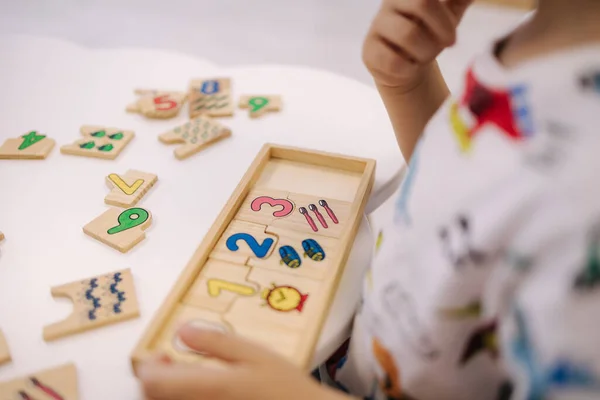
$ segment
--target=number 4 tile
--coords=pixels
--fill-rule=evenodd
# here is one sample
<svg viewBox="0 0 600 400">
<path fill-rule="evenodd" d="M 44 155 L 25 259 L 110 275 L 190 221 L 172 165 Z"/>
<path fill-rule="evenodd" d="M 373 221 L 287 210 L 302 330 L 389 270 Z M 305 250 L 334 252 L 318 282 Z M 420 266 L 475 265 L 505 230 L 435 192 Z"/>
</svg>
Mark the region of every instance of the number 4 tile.
<svg viewBox="0 0 600 400">
<path fill-rule="evenodd" d="M 46 158 L 53 148 L 55 144 L 54 140 L 36 131 L 32 131 L 17 138 L 7 139 L 0 148 L 0 159 L 42 159 Z"/>
</svg>

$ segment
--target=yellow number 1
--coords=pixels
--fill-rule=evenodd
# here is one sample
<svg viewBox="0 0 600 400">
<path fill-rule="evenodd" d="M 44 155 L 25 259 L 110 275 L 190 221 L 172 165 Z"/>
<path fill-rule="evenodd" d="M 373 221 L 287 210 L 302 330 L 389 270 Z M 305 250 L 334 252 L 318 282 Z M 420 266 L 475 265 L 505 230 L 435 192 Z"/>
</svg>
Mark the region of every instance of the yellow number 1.
<svg viewBox="0 0 600 400">
<path fill-rule="evenodd" d="M 207 282 L 208 288 L 208 292 L 210 296 L 215 297 L 219 296 L 222 290 L 227 290 L 235 293 L 240 295 L 249 296 L 254 295 L 256 292 L 254 288 L 250 286 L 239 284 L 234 283 L 226 281 L 219 279 L 209 279 Z"/>
</svg>

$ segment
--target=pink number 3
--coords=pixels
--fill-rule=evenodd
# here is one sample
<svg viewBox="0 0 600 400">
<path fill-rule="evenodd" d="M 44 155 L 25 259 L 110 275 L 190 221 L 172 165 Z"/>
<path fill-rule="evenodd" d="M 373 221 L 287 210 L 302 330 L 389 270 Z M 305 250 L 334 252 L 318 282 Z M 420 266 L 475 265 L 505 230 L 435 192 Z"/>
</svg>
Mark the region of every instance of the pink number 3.
<svg viewBox="0 0 600 400">
<path fill-rule="evenodd" d="M 261 210 L 262 204 L 267 204 L 272 207 L 282 206 L 281 210 L 274 211 L 272 215 L 275 217 L 284 217 L 292 213 L 294 207 L 293 203 L 289 200 L 285 199 L 274 199 L 271 197 L 265 196 L 261 196 L 254 199 L 251 204 L 251 209 L 256 212 Z"/>
</svg>

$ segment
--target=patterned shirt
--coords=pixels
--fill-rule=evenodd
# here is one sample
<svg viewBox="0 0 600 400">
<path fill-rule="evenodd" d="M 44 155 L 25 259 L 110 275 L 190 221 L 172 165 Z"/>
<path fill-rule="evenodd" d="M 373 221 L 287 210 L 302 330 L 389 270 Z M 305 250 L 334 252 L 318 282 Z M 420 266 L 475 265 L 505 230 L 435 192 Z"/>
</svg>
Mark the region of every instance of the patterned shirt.
<svg viewBox="0 0 600 400">
<path fill-rule="evenodd" d="M 492 49 L 476 58 L 465 75 L 464 92 L 447 100 L 429 123 L 416 148 L 405 179 L 397 195 L 395 216 L 383 232 L 382 246 L 366 279 L 363 305 L 357 315 L 348 357 L 339 364 L 335 380 L 352 394 L 368 399 L 441 400 L 452 399 L 485 400 L 514 399 L 600 399 L 600 46 L 587 46 L 538 58 L 508 70 L 499 64 Z"/>
</svg>

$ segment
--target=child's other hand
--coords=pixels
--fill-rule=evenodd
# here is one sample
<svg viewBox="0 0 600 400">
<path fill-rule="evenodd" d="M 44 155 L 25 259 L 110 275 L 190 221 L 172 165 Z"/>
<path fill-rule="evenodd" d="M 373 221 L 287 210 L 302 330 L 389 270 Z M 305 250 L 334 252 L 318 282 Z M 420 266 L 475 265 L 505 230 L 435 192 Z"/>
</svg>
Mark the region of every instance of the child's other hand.
<svg viewBox="0 0 600 400">
<path fill-rule="evenodd" d="M 146 400 L 199 400 L 203 399 L 236 400 L 306 400 L 342 400 L 348 398 L 323 387 L 309 377 L 302 371 L 277 355 L 265 349 L 235 336 L 212 331 L 200 330 L 185 325 L 179 333 L 184 343 L 192 349 L 205 353 L 216 359 L 223 361 L 223 368 L 196 365 L 172 363 L 166 356 L 140 366 L 139 375 Z"/>
<path fill-rule="evenodd" d="M 374 19 L 363 46 L 363 60 L 378 85 L 397 88 L 405 91 L 409 91 L 418 85 L 429 66 L 443 49 L 454 44 L 456 39 L 456 28 L 464 12 L 473 0 L 383 0 L 381 7 Z"/>
</svg>

